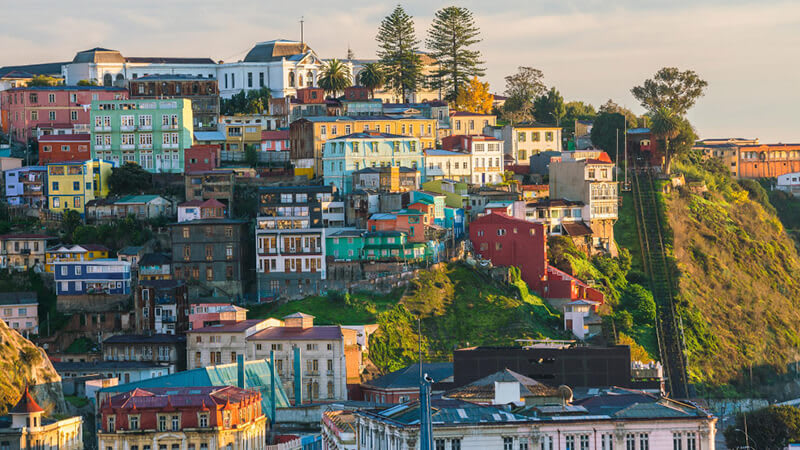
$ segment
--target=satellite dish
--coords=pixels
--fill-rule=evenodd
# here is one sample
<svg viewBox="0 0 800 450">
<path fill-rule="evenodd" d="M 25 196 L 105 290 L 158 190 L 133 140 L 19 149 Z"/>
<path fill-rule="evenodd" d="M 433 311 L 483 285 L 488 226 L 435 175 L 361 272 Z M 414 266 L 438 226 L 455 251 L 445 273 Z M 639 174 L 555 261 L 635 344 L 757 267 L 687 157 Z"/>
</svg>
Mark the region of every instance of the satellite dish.
<svg viewBox="0 0 800 450">
<path fill-rule="evenodd" d="M 565 404 L 570 403 L 573 401 L 573 392 L 571 388 L 569 386 L 565 385 L 560 385 L 557 389 L 560 397 L 563 399 Z"/>
</svg>

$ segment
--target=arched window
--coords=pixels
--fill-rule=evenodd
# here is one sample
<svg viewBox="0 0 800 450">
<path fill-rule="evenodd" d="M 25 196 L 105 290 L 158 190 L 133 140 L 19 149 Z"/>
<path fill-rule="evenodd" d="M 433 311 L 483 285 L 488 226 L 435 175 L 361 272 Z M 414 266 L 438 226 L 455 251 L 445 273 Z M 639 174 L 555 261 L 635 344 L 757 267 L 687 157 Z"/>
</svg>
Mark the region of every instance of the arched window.
<svg viewBox="0 0 800 450">
<path fill-rule="evenodd" d="M 290 87 L 294 87 L 295 85 L 295 75 L 293 71 L 289 71 L 288 78 L 288 84 Z"/>
<path fill-rule="evenodd" d="M 106 73 L 103 77 L 103 85 L 106 86 L 112 86 L 113 80 L 112 75 L 108 73 Z"/>
<path fill-rule="evenodd" d="M 298 83 L 297 87 L 303 87 L 303 76 L 304 75 L 300 74 L 298 76 Z"/>
<path fill-rule="evenodd" d="M 334 388 L 334 384 L 332 381 L 328 381 L 327 384 L 327 397 L 330 398 L 334 398 L 335 396 Z"/>
<path fill-rule="evenodd" d="M 313 81 L 314 79 L 313 74 L 311 70 L 308 70 L 306 74 L 306 79 L 307 77 L 306 84 L 307 87 L 312 87 L 313 85 Z"/>
</svg>

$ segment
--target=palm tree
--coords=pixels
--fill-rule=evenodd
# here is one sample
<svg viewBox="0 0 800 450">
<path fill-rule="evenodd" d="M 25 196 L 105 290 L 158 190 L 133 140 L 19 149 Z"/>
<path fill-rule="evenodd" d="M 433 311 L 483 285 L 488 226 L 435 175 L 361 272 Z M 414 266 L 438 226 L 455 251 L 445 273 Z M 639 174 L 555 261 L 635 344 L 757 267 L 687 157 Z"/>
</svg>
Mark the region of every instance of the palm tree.
<svg viewBox="0 0 800 450">
<path fill-rule="evenodd" d="M 681 121 L 681 117 L 668 108 L 664 107 L 659 107 L 652 116 L 652 122 L 651 131 L 654 135 L 663 139 L 665 144 L 664 155 L 665 160 L 664 165 L 664 169 L 666 174 L 670 173 L 672 155 L 671 156 L 670 140 L 676 138 L 680 133 Z"/>
<path fill-rule="evenodd" d="M 361 85 L 369 89 L 370 93 L 370 96 L 374 98 L 374 90 L 384 85 L 385 77 L 383 70 L 379 64 L 380 63 L 366 63 L 359 74 L 359 78 L 358 80 Z"/>
<path fill-rule="evenodd" d="M 352 84 L 350 72 L 349 68 L 340 61 L 334 58 L 325 65 L 322 70 L 322 74 L 319 79 L 318 82 L 319 87 L 323 88 L 325 92 L 336 96 L 336 94 Z"/>
</svg>

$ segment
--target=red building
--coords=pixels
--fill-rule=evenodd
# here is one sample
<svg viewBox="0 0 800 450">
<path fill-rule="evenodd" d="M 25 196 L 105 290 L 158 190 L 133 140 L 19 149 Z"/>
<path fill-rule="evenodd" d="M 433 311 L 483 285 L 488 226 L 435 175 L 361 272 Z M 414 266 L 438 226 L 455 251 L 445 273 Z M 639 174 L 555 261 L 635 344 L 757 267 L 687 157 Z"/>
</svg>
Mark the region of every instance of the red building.
<svg viewBox="0 0 800 450">
<path fill-rule="evenodd" d="M 90 144 L 90 134 L 56 134 L 41 136 L 38 141 L 39 151 L 39 165 L 56 162 L 75 161 L 85 161 L 91 159 Z"/>
<path fill-rule="evenodd" d="M 492 264 L 498 266 L 513 266 L 520 269 L 522 278 L 532 290 L 546 298 L 573 300 L 583 298 L 603 303 L 603 294 L 566 273 L 548 265 L 547 261 L 546 244 L 547 235 L 544 230 L 544 225 L 514 218 L 502 213 L 490 213 L 476 219 L 470 223 L 470 238 L 475 254 L 481 258 L 491 260 Z"/>
<path fill-rule="evenodd" d="M 344 89 L 344 100 L 351 101 L 362 101 L 370 99 L 370 91 L 368 88 L 361 86 L 351 86 Z"/>
<path fill-rule="evenodd" d="M 405 209 L 390 213 L 380 213 L 374 214 L 368 219 L 367 226 L 368 231 L 372 232 L 387 231 L 401 231 L 407 234 L 409 242 L 426 242 L 426 213 L 413 209 Z"/>
<path fill-rule="evenodd" d="M 16 141 L 25 142 L 30 138 L 37 138 L 41 135 L 54 134 L 54 130 L 71 130 L 78 133 L 89 131 L 90 113 L 89 106 L 93 100 L 123 100 L 128 98 L 128 91 L 124 88 L 93 86 L 46 86 L 44 87 L 23 87 L 6 90 L 0 94 L 3 98 L 1 103 L 4 110 L 3 116 L 8 118 L 9 129 L 4 130 Z"/>
<path fill-rule="evenodd" d="M 188 173 L 203 172 L 212 170 L 219 166 L 220 162 L 220 146 L 216 145 L 194 145 L 184 151 L 184 172 Z"/>
<path fill-rule="evenodd" d="M 318 103 L 320 104 L 325 102 L 324 90 L 321 88 L 314 88 L 312 87 L 310 88 L 297 89 L 296 93 L 297 93 L 296 99 L 299 103 L 306 104 Z"/>
<path fill-rule="evenodd" d="M 289 140 L 289 129 L 285 130 L 262 131 L 261 150 L 266 152 L 275 151 L 290 151 Z"/>
</svg>

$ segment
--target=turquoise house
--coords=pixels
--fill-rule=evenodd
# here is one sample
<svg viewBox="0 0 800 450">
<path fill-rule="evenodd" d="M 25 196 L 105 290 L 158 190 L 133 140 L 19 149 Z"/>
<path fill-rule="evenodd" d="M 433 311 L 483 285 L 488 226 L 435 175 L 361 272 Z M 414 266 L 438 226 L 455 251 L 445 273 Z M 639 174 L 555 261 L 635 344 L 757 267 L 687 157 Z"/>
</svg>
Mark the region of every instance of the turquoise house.
<svg viewBox="0 0 800 450">
<path fill-rule="evenodd" d="M 350 194 L 353 190 L 352 174 L 356 171 L 370 167 L 403 167 L 415 169 L 424 168 L 424 155 L 419 138 L 376 132 L 364 132 L 351 134 L 341 137 L 329 140 L 325 143 L 323 151 L 323 177 L 325 185 L 334 185 L 344 194 Z"/>
<path fill-rule="evenodd" d="M 365 230 L 340 230 L 326 236 L 326 256 L 334 258 L 337 261 L 356 261 L 361 260 L 364 246 L 364 240 Z"/>
<path fill-rule="evenodd" d="M 364 259 L 372 261 L 381 260 L 390 260 L 419 261 L 433 255 L 428 251 L 428 247 L 425 243 L 417 242 L 409 242 L 405 232 L 395 231 L 381 231 L 366 233 L 364 249 Z"/>
<path fill-rule="evenodd" d="M 443 227 L 445 226 L 445 217 L 446 195 L 437 193 L 425 191 L 410 191 L 410 199 L 411 203 L 421 202 L 434 205 L 434 224 Z"/>
</svg>

